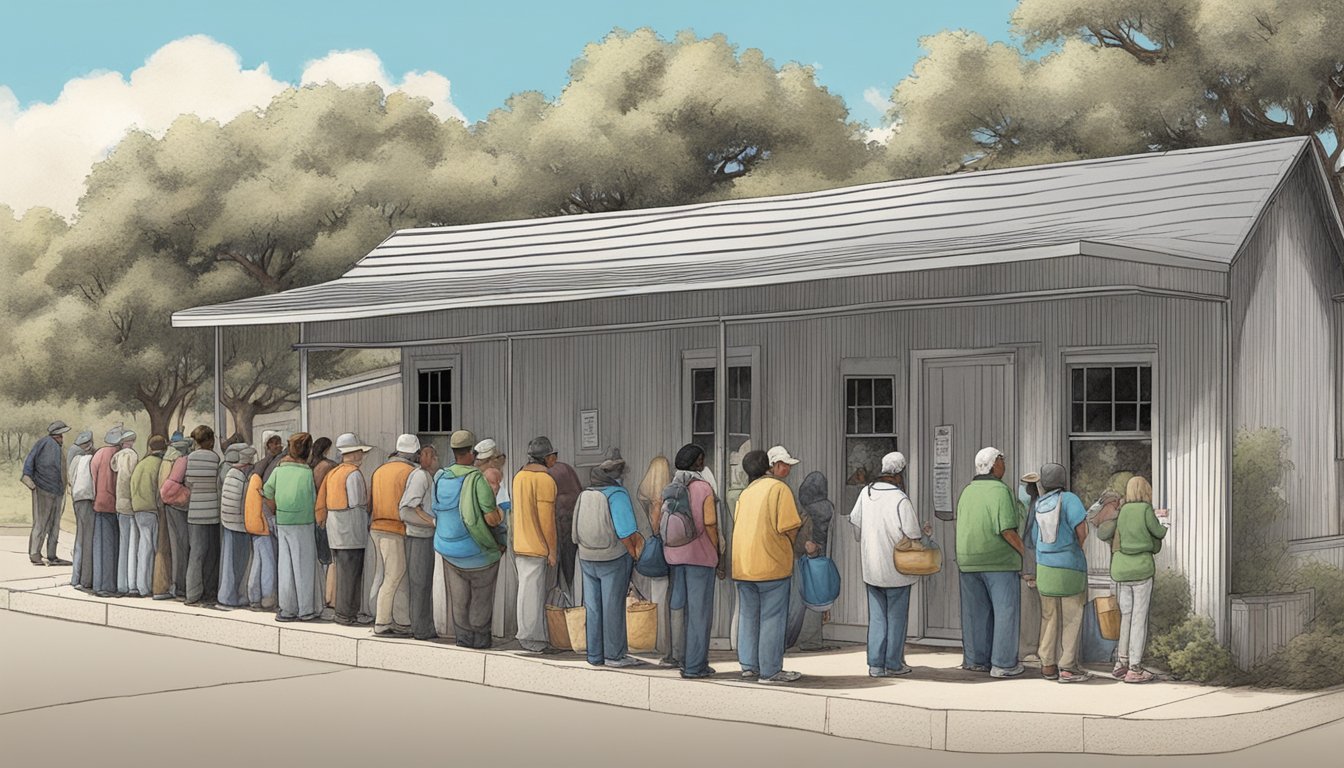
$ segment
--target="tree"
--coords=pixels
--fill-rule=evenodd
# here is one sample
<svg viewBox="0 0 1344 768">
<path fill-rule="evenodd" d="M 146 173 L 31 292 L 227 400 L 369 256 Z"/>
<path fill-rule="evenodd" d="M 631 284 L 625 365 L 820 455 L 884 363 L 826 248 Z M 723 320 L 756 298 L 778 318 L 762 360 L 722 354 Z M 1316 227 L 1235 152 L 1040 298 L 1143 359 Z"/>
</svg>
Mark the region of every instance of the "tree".
<svg viewBox="0 0 1344 768">
<path fill-rule="evenodd" d="M 1311 136 L 1330 143 L 1329 167 L 1338 169 L 1344 124 L 1344 21 L 1335 4 L 1313 0 L 1021 0 L 1012 20 L 1023 46 L 989 43 L 977 34 L 948 31 L 923 40 L 927 53 L 912 74 L 894 89 L 890 117 L 901 129 L 889 146 L 889 171 L 898 176 L 967 170 L 1293 136 Z"/>
</svg>

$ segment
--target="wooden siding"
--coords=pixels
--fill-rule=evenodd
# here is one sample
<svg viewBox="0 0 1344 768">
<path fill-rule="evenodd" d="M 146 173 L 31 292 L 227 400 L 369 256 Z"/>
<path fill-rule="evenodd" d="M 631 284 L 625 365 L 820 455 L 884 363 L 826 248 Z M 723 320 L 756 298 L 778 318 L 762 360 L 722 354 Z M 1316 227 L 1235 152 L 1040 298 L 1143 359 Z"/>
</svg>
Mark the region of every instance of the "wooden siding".
<svg viewBox="0 0 1344 768">
<path fill-rule="evenodd" d="M 1341 535 L 1338 484 L 1338 372 L 1334 363 L 1338 329 L 1334 296 L 1344 291 L 1338 252 L 1327 228 L 1323 202 L 1325 193 L 1315 168 L 1305 159 L 1291 172 L 1232 268 L 1232 327 L 1234 351 L 1234 424 L 1237 429 L 1275 428 L 1287 431 L 1292 469 L 1284 488 L 1290 510 L 1284 532 L 1292 540 Z"/>
</svg>

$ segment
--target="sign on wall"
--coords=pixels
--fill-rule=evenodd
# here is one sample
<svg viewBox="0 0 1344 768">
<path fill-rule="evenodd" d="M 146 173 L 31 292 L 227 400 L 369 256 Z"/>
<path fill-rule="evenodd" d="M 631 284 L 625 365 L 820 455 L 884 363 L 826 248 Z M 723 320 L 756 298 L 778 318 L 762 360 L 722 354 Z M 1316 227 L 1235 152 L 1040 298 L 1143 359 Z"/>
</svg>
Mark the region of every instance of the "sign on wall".
<svg viewBox="0 0 1344 768">
<path fill-rule="evenodd" d="M 600 442 L 598 422 L 598 410 L 580 410 L 580 450 L 596 450 L 600 448 Z"/>
<path fill-rule="evenodd" d="M 949 425 L 935 426 L 933 460 L 933 502 L 934 512 L 942 519 L 950 519 L 953 512 L 953 498 L 952 485 L 953 465 L 952 461 L 953 451 L 953 427 Z"/>
</svg>

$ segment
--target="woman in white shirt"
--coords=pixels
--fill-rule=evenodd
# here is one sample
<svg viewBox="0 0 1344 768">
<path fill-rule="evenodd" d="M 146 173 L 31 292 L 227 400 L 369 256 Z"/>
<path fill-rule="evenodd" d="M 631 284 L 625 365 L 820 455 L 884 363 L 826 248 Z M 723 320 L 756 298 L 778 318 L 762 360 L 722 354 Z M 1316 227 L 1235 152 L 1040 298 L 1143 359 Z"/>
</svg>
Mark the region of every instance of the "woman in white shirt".
<svg viewBox="0 0 1344 768">
<path fill-rule="evenodd" d="M 869 626 L 867 640 L 869 675 L 873 677 L 897 677 L 913 671 L 903 662 L 910 603 L 910 588 L 919 578 L 900 573 L 895 567 L 894 554 L 896 545 L 905 538 L 919 540 L 931 534 L 931 525 L 920 526 L 911 501 L 904 490 L 905 457 L 898 451 L 883 456 L 880 477 L 862 489 L 849 517 L 860 545 L 861 569 L 868 597 Z"/>
</svg>

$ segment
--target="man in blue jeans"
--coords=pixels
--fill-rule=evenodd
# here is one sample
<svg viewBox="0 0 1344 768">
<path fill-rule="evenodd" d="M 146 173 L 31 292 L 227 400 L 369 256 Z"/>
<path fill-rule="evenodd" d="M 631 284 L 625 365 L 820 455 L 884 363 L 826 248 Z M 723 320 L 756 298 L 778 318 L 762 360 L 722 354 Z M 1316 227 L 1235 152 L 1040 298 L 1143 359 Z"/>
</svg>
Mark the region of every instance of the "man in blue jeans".
<svg viewBox="0 0 1344 768">
<path fill-rule="evenodd" d="M 802 524 L 792 492 L 784 480 L 797 462 L 783 446 L 776 446 L 768 453 L 753 450 L 743 457 L 742 467 L 750 482 L 738 499 L 735 516 L 731 563 L 739 600 L 738 651 L 743 679 L 755 679 L 767 684 L 791 683 L 800 679 L 801 673 L 782 670 L 793 565 L 793 543 Z"/>
<path fill-rule="evenodd" d="M 1002 480 L 1006 470 L 1003 453 L 990 446 L 981 450 L 975 457 L 977 474 L 958 499 L 956 541 L 957 566 L 960 573 L 960 594 L 964 657 L 962 668 L 972 671 L 988 671 L 995 678 L 1015 677 L 1025 671 L 1018 659 L 1021 597 L 1019 581 L 1024 547 L 1017 530 L 1019 523 L 1018 508 L 1012 493 Z"/>
<path fill-rule="evenodd" d="M 638 532 L 633 505 L 628 493 L 621 483 L 627 465 L 614 448 L 609 457 L 591 471 L 589 488 L 578 495 L 571 536 L 578 547 L 578 557 L 583 579 L 583 600 L 586 616 L 587 661 L 592 665 L 622 668 L 641 665 L 642 661 L 628 654 L 626 622 L 626 601 L 634 559 L 638 554 L 642 540 Z"/>
</svg>

